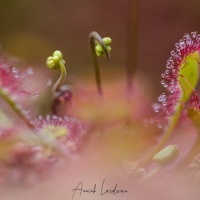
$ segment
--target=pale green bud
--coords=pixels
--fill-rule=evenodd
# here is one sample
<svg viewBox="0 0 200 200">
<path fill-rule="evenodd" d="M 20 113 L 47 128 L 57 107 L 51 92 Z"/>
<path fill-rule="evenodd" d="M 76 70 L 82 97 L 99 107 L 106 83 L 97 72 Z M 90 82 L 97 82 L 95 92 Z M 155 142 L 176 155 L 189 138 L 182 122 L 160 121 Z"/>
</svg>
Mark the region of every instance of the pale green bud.
<svg viewBox="0 0 200 200">
<path fill-rule="evenodd" d="M 57 56 L 53 56 L 53 60 L 55 63 L 59 62 L 60 58 Z"/>
<path fill-rule="evenodd" d="M 46 64 L 48 65 L 46 66 L 50 66 L 54 65 L 54 61 L 51 59 L 47 59 Z"/>
<path fill-rule="evenodd" d="M 169 164 L 174 161 L 177 157 L 179 152 L 178 146 L 176 145 L 169 145 L 163 149 L 159 152 L 153 156 L 152 161 L 157 163 L 161 165 L 165 164 Z"/>
<path fill-rule="evenodd" d="M 102 57 L 102 53 L 96 52 L 96 55 L 100 57 L 101 55 Z"/>
<path fill-rule="evenodd" d="M 56 50 L 55 52 L 54 50 L 53 57 L 56 56 L 60 59 L 64 58 L 63 57 L 62 53 L 58 50 Z"/>
<path fill-rule="evenodd" d="M 111 52 L 111 48 L 112 47 L 108 46 L 107 47 L 108 52 Z"/>
<path fill-rule="evenodd" d="M 99 53 L 103 52 L 103 47 L 102 49 L 101 44 L 100 46 L 99 44 L 95 46 L 95 47 L 96 52 L 100 52 Z"/>
<path fill-rule="evenodd" d="M 61 58 L 63 58 L 62 53 L 60 51 L 56 50 L 53 54 L 53 56 L 48 57 L 46 63 L 48 67 L 54 70 L 58 70 L 60 68 L 59 66 L 59 62 L 62 62 L 64 65 L 65 61 Z"/>
<path fill-rule="evenodd" d="M 111 44 L 112 40 L 110 37 L 104 37 L 103 40 L 103 42 L 107 45 Z"/>
<path fill-rule="evenodd" d="M 96 55 L 99 56 L 104 56 L 105 55 L 104 52 L 103 47 L 97 42 L 96 41 L 95 52 L 96 50 Z M 107 37 L 106 37 L 102 39 L 104 44 L 105 44 L 106 47 L 108 52 L 111 52 L 111 47 L 109 45 L 111 42 L 112 41 L 111 38 Z"/>
</svg>

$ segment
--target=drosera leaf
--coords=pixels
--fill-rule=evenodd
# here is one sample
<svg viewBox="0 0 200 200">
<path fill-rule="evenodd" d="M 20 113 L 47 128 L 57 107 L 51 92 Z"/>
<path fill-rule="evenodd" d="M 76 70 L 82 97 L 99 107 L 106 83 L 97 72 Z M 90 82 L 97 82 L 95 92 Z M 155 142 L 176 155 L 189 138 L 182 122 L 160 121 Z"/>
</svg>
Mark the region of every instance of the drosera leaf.
<svg viewBox="0 0 200 200">
<path fill-rule="evenodd" d="M 161 139 L 161 146 L 165 145 L 164 144 L 168 139 L 171 135 L 179 119 L 186 102 L 190 99 L 191 96 L 197 85 L 199 77 L 199 61 L 198 63 L 199 57 L 199 51 L 196 51 L 196 52 L 186 57 L 185 61 L 182 63 L 178 77 L 178 84 L 180 85 L 181 91 L 180 97 L 175 107 L 174 108 L 174 115 L 173 113 L 170 117 L 169 115 L 169 124 L 167 129 L 163 138 L 163 142 Z"/>
<path fill-rule="evenodd" d="M 158 144 L 154 148 L 150 154 L 144 161 L 144 165 L 148 163 L 155 154 L 161 150 L 166 142 L 172 134 L 175 127 L 178 122 L 183 110 L 186 106 L 186 103 L 192 98 L 199 79 L 199 70 L 200 48 L 200 36 L 196 32 L 192 32 L 191 35 L 187 34 L 174 46 L 176 46 L 175 50 L 171 52 L 171 56 L 167 62 L 166 70 L 161 77 L 165 79 L 160 82 L 166 89 L 169 94 L 165 94 L 165 98 L 162 102 L 161 111 L 166 114 L 165 118 L 167 121 L 164 131 L 164 135 Z"/>
</svg>

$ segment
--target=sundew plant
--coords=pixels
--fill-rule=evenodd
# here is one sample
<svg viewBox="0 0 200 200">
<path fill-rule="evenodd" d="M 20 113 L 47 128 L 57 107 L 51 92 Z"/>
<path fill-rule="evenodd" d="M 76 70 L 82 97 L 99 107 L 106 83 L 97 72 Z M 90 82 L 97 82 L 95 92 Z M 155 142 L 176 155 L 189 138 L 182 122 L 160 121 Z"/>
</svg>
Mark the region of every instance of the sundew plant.
<svg viewBox="0 0 200 200">
<path fill-rule="evenodd" d="M 68 72 L 67 55 L 63 55 L 60 50 L 55 50 L 46 60 L 46 65 L 50 70 L 59 71 L 60 75 L 58 79 L 51 88 L 49 96 L 42 99 L 41 103 L 48 98 L 51 102 L 46 115 L 41 112 L 36 115 L 31 110 L 27 112 L 27 103 L 30 104 L 33 93 L 28 86 L 31 78 L 37 83 L 38 77 L 34 77 L 34 69 L 22 71 L 13 60 L 4 54 L 0 56 L 0 175 L 0 187 L 11 191 L 13 185 L 18 186 L 19 192 L 14 199 L 20 197 L 20 193 L 28 195 L 28 199 L 32 199 L 26 190 L 29 186 L 43 188 L 44 181 L 50 181 L 59 198 L 65 196 L 71 199 L 74 182 L 80 180 L 76 177 L 85 178 L 90 182 L 104 176 L 103 183 L 108 179 L 122 183 L 127 190 L 127 194 L 122 194 L 124 190 L 111 189 L 106 195 L 115 195 L 119 193 L 125 199 L 160 199 L 163 193 L 166 194 L 165 199 L 188 199 L 188 195 L 193 199 L 198 199 L 200 194 L 198 189 L 200 169 L 200 144 L 199 139 L 200 117 L 200 103 L 198 92 L 200 49 L 200 36 L 196 31 L 186 35 L 175 44 L 175 48 L 167 62 L 165 71 L 162 75 L 161 83 L 166 90 L 158 98 L 158 102 L 152 104 L 150 99 L 144 98 L 148 89 L 140 84 L 140 80 L 127 73 L 134 70 L 126 69 L 127 81 L 125 85 L 121 80 L 111 83 L 102 83 L 101 72 L 99 61 L 102 58 L 110 59 L 113 40 L 109 37 L 102 38 L 96 31 L 89 33 L 89 45 L 94 69 L 95 81 L 90 81 L 90 84 L 82 82 L 67 83 L 66 76 L 70 76 Z M 61 190 L 65 185 L 70 191 Z M 151 103 L 155 114 L 151 114 Z M 47 199 L 55 199 L 54 195 Z M 87 199 L 84 195 L 80 198 Z M 99 199 L 98 195 L 93 199 Z"/>
</svg>

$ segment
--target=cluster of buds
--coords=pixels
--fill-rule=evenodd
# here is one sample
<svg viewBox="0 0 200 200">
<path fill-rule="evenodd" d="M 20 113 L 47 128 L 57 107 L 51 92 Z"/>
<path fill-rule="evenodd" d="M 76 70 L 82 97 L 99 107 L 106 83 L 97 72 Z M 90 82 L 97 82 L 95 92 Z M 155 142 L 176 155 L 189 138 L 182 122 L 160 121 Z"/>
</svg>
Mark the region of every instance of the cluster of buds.
<svg viewBox="0 0 200 200">
<path fill-rule="evenodd" d="M 105 56 L 105 55 L 104 51 L 102 47 L 97 40 L 95 48 L 97 56 Z M 108 52 L 111 52 L 111 48 L 110 45 L 112 41 L 110 37 L 105 37 L 102 39 L 104 43 L 106 46 Z"/>
</svg>

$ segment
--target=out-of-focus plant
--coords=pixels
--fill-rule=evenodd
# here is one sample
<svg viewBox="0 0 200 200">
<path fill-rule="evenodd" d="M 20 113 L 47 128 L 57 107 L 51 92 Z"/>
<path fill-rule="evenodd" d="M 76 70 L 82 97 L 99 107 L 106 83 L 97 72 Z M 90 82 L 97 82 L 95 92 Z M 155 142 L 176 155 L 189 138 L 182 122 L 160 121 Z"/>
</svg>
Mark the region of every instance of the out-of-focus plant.
<svg viewBox="0 0 200 200">
<path fill-rule="evenodd" d="M 164 134 L 160 141 L 153 149 L 149 156 L 145 159 L 143 164 L 148 163 L 151 159 L 165 144 L 174 131 L 174 129 L 185 110 L 189 110 L 189 116 L 197 125 L 198 123 L 199 114 L 195 111 L 199 108 L 199 98 L 196 89 L 199 79 L 200 40 L 200 36 L 197 32 L 193 32 L 190 34 L 186 34 L 175 46 L 175 50 L 171 51 L 171 56 L 167 62 L 166 70 L 161 76 L 163 79 L 161 83 L 167 91 L 167 95 L 165 92 L 157 98 L 159 102 L 152 105 L 156 113 L 160 112 L 160 114 L 156 120 L 159 124 L 160 128 L 162 127 L 164 131 Z M 191 107 L 195 107 L 197 109 L 191 109 Z M 163 124 L 162 119 L 164 122 Z"/>
<path fill-rule="evenodd" d="M 54 164 L 59 160 L 73 155 L 73 154 L 77 149 L 77 145 L 84 132 L 83 128 L 79 121 L 74 118 L 66 117 L 61 117 L 54 115 L 45 117 L 39 116 L 38 119 L 28 115 L 24 110 L 21 100 L 22 97 L 29 98 L 31 94 L 23 88 L 23 84 L 28 84 L 28 72 L 19 72 L 18 69 L 10 65 L 6 59 L 1 58 L 0 63 L 0 95 L 16 113 L 20 117 L 21 121 L 17 120 L 12 122 L 13 117 L 10 112 L 0 110 L 1 114 L 0 139 L 0 167 L 2 174 L 0 174 L 1 178 L 2 179 L 14 181 L 14 177 L 12 177 L 13 171 L 18 170 L 18 181 L 24 177 L 29 176 L 29 171 L 35 172 L 36 177 L 40 173 Z M 53 57 L 49 58 L 48 59 L 47 63 L 49 67 L 55 69 L 60 67 L 62 72 L 60 77 L 53 87 L 53 93 L 59 90 L 66 76 L 66 71 L 61 52 L 55 51 Z"/>
<path fill-rule="evenodd" d="M 101 36 L 96 32 L 94 31 L 92 32 L 91 32 L 89 36 L 90 46 L 91 53 L 94 67 L 95 73 L 96 83 L 99 96 L 102 96 L 103 94 L 101 80 L 99 64 L 97 56 L 104 56 L 108 59 L 110 56 L 111 47 L 110 46 L 112 39 L 108 37 L 104 37 L 102 40 Z"/>
<path fill-rule="evenodd" d="M 68 108 L 70 105 L 71 107 L 73 103 L 72 94 L 72 87 L 71 87 L 68 85 L 64 84 L 64 82 L 66 78 L 66 74 L 65 61 L 63 60 L 63 56 L 61 52 L 57 50 L 53 54 L 53 56 L 48 57 L 46 63 L 49 68 L 58 71 L 56 70 L 60 70 L 61 72 L 59 79 L 57 80 L 52 89 L 52 113 L 56 115 L 58 115 L 58 114 L 63 116 L 61 113 L 60 108 L 64 103 L 64 115 L 67 114 L 69 114 L 69 110 Z"/>
</svg>

